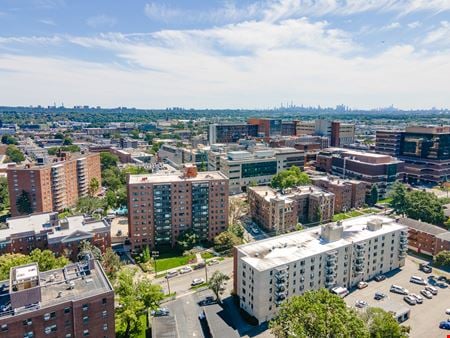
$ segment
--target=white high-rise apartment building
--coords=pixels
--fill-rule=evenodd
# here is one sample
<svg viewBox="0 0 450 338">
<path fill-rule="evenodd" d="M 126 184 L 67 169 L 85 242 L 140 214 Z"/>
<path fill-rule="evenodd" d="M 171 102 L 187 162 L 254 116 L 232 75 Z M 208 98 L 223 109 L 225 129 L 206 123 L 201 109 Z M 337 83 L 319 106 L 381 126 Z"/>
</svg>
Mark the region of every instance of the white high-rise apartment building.
<svg viewBox="0 0 450 338">
<path fill-rule="evenodd" d="M 363 216 L 336 223 L 331 223 L 235 247 L 234 264 L 234 288 L 240 299 L 240 307 L 261 323 L 270 320 L 276 315 L 278 308 L 284 300 L 290 297 L 303 294 L 305 291 L 326 288 L 330 289 L 336 286 L 351 288 L 361 281 L 366 281 L 381 273 L 385 273 L 404 265 L 407 248 L 407 227 L 390 218 L 382 216 Z"/>
</svg>

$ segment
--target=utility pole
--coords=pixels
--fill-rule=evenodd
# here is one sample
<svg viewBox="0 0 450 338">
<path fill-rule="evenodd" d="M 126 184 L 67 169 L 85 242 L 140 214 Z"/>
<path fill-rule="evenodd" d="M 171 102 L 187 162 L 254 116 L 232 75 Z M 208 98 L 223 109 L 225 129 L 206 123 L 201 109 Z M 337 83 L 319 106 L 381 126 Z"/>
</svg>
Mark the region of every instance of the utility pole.
<svg viewBox="0 0 450 338">
<path fill-rule="evenodd" d="M 207 267 L 206 260 L 205 263 L 205 282 L 207 283 L 208 282 L 208 278 Z"/>
<path fill-rule="evenodd" d="M 169 277 L 166 275 L 165 277 L 167 282 L 168 289 L 168 293 L 170 296 L 171 291 L 170 293 L 170 288 Z"/>
<path fill-rule="evenodd" d="M 152 250 L 151 255 L 154 260 L 155 266 L 155 278 L 157 275 L 157 259 L 159 256 L 159 251 L 153 251 Z"/>
</svg>

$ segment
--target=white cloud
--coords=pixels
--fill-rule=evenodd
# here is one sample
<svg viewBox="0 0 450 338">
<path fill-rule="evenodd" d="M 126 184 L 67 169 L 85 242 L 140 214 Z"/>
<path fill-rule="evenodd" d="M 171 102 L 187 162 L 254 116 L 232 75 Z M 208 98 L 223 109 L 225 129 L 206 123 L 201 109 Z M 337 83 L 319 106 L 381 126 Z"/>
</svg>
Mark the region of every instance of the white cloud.
<svg viewBox="0 0 450 338">
<path fill-rule="evenodd" d="M 434 30 L 433 30 L 426 35 L 422 42 L 425 44 L 437 44 L 441 45 L 450 46 L 450 22 L 446 21 L 442 21 L 439 27 Z"/>
<path fill-rule="evenodd" d="M 90 17 L 86 20 L 86 24 L 89 26 L 93 28 L 110 28 L 116 25 L 117 21 L 114 17 L 108 16 L 104 14 L 103 14 L 95 16 L 91 17 Z"/>
<path fill-rule="evenodd" d="M 411 29 L 414 29 L 420 27 L 421 27 L 422 23 L 421 25 L 421 22 L 417 21 L 413 21 L 415 22 L 411 22 L 406 25 Z"/>
<path fill-rule="evenodd" d="M 51 26 L 56 26 L 56 24 L 53 20 L 49 19 L 42 19 L 38 20 L 40 23 Z"/>
</svg>

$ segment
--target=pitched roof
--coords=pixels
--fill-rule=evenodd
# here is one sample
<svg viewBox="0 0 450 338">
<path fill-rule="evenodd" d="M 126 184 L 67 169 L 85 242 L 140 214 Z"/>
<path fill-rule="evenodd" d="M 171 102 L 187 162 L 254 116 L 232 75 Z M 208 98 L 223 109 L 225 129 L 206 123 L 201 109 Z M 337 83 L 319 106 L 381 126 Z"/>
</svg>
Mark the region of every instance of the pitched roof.
<svg viewBox="0 0 450 338">
<path fill-rule="evenodd" d="M 424 222 L 405 217 L 406 218 L 403 218 L 399 219 L 399 224 L 400 223 L 409 227 L 417 230 L 423 232 L 433 235 L 438 235 L 447 232 L 446 230 L 442 228 L 429 223 Z"/>
</svg>

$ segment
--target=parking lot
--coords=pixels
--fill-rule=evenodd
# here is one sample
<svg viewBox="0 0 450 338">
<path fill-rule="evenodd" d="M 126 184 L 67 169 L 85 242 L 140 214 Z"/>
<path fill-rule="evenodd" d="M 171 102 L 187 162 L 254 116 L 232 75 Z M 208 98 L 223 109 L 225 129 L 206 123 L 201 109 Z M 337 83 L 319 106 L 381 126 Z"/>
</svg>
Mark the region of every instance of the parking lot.
<svg viewBox="0 0 450 338">
<path fill-rule="evenodd" d="M 410 318 L 402 324 L 411 326 L 410 337 L 415 338 L 431 337 L 435 338 L 446 337 L 450 332 L 447 330 L 439 329 L 439 323 L 449 317 L 445 313 L 446 309 L 450 308 L 450 288 L 438 288 L 438 294 L 431 299 L 424 298 L 423 303 L 412 306 L 408 305 L 403 299 L 403 295 L 388 292 L 392 284 L 404 287 L 411 293 L 418 294 L 425 286 L 414 284 L 409 281 L 412 275 L 420 276 L 427 280 L 428 275 L 418 270 L 419 259 L 407 257 L 406 264 L 401 270 L 397 270 L 386 275 L 388 278 L 382 282 L 370 281 L 368 287 L 351 292 L 345 299 L 348 305 L 354 306 L 357 301 L 362 300 L 367 302 L 369 306 L 375 307 L 384 302 L 392 302 L 393 305 L 406 306 L 411 309 Z M 374 299 L 374 294 L 378 291 L 388 295 L 387 299 L 379 301 Z M 434 270 L 431 274 L 437 276 L 441 274 Z M 446 277 L 450 277 L 447 273 Z"/>
</svg>

